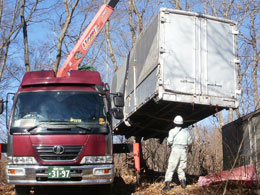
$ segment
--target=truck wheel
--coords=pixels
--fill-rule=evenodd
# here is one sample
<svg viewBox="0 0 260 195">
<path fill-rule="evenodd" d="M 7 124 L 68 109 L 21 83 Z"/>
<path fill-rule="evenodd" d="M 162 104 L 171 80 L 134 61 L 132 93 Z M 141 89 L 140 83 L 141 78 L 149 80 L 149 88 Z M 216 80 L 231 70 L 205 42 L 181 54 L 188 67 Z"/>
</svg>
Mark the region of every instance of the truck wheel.
<svg viewBox="0 0 260 195">
<path fill-rule="evenodd" d="M 15 186 L 15 195 L 29 195 L 30 194 L 29 191 L 30 193 L 30 188 L 27 186 Z"/>
</svg>

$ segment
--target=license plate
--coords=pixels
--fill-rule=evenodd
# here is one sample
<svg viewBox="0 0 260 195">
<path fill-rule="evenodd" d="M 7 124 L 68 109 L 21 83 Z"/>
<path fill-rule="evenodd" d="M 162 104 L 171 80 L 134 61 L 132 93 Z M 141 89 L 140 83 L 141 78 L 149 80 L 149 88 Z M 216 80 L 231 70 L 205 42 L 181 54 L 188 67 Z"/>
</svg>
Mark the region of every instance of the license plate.
<svg viewBox="0 0 260 195">
<path fill-rule="evenodd" d="M 54 167 L 48 167 L 48 178 L 62 179 L 66 179 L 71 177 L 70 167 L 68 166 L 58 166 Z"/>
</svg>

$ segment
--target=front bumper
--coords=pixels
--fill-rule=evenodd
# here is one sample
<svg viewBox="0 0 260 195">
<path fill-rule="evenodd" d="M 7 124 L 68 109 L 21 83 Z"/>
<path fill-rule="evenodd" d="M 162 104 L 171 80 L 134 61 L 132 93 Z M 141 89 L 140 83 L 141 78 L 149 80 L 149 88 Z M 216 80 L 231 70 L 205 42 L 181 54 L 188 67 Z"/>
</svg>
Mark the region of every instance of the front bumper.
<svg viewBox="0 0 260 195">
<path fill-rule="evenodd" d="M 109 184 L 113 183 L 114 177 L 114 164 L 108 164 L 106 165 L 90 165 L 74 166 L 70 166 L 71 172 L 71 178 L 67 179 L 48 179 L 48 166 L 28 165 L 8 165 L 6 170 L 13 169 L 19 168 L 24 169 L 26 175 L 19 175 L 15 176 L 7 174 L 7 182 L 11 184 L 20 185 L 86 185 L 105 184 Z M 95 169 L 111 169 L 111 173 L 108 174 L 96 175 L 93 174 Z"/>
</svg>

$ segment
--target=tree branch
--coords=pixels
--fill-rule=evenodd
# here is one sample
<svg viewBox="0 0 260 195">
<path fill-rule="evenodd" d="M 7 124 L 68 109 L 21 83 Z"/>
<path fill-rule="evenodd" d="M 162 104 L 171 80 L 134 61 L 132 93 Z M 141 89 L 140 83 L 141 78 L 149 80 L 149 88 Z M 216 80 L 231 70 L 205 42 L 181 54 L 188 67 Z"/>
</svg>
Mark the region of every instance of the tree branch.
<svg viewBox="0 0 260 195">
<path fill-rule="evenodd" d="M 69 10 L 67 0 L 64 0 L 64 4 L 66 15 L 66 20 L 59 37 L 57 45 L 57 51 L 56 60 L 53 67 L 54 72 L 57 73 L 61 58 L 62 48 L 63 41 L 65 37 L 66 33 L 71 22 L 72 17 L 76 7 L 79 1 L 80 0 L 76 0 L 76 1 L 73 6 L 70 13 Z"/>
<path fill-rule="evenodd" d="M 109 50 L 109 54 L 112 61 L 114 67 L 114 71 L 116 71 L 118 68 L 118 66 L 115 58 L 114 51 L 112 47 L 111 40 L 109 32 L 109 26 L 110 22 L 108 20 L 105 25 L 105 33 L 107 44 Z"/>
<path fill-rule="evenodd" d="M 26 0 L 22 0 L 21 5 L 20 13 L 21 19 L 21 24 L 23 28 L 23 32 L 24 48 L 24 60 L 26 71 L 28 72 L 30 71 L 29 58 L 29 54 L 28 39 L 27 28 L 27 24 L 24 17 L 25 1 Z"/>
<path fill-rule="evenodd" d="M 130 30 L 132 37 L 132 46 L 133 48 L 136 42 L 136 29 L 133 24 L 133 6 L 131 2 L 131 0 L 129 0 L 128 13 L 128 21 Z"/>
</svg>

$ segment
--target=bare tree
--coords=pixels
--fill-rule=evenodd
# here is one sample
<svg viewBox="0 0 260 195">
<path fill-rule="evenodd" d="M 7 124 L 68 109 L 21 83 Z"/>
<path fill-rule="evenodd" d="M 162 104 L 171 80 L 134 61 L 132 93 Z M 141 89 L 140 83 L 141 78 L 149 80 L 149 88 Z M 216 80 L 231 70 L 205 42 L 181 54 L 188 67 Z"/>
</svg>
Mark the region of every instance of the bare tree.
<svg viewBox="0 0 260 195">
<path fill-rule="evenodd" d="M 29 63 L 29 49 L 27 31 L 27 25 L 32 19 L 37 7 L 39 0 L 34 1 L 34 2 L 26 5 L 26 1 L 24 0 L 16 0 L 15 6 L 10 2 L 4 2 L 1 0 L 0 3 L 0 16 L 1 36 L 0 51 L 1 55 L 0 80 L 2 79 L 4 70 L 5 70 L 10 49 L 9 49 L 11 45 L 17 38 L 17 37 L 23 27 L 24 43 L 24 56 L 26 68 L 27 71 L 30 70 Z M 19 15 L 19 10 L 20 12 L 21 20 L 21 24 L 18 19 Z M 25 13 L 26 11 L 27 15 L 25 17 Z"/>
<path fill-rule="evenodd" d="M 196 9 L 202 5 L 205 6 L 207 6 L 207 1 L 205 0 L 203 0 L 203 4 L 202 4 L 198 1 L 187 0 L 183 1 L 179 0 L 168 0 L 169 4 L 175 9 L 179 10 L 183 10 L 190 11 L 192 9 L 196 11 Z M 197 4 L 198 6 L 198 7 L 196 6 Z"/>
<path fill-rule="evenodd" d="M 31 17 L 32 15 L 35 11 L 38 4 L 38 0 L 36 0 L 34 4 L 33 5 L 32 9 L 31 9 L 28 17 L 26 20 L 24 14 L 26 1 L 24 0 L 22 0 L 21 5 L 20 13 L 21 19 L 21 23 L 23 30 L 24 47 L 24 59 L 26 71 L 30 71 L 29 56 L 29 51 L 28 38 L 27 27 L 27 23 Z"/>
<path fill-rule="evenodd" d="M 181 5 L 180 0 L 174 0 L 175 6 L 176 4 L 176 9 L 181 10 L 182 10 L 182 9 Z"/>
<path fill-rule="evenodd" d="M 21 28 L 21 25 L 16 23 L 16 19 L 18 14 L 20 0 L 17 0 L 12 14 L 11 22 L 3 21 L 3 16 L 2 12 L 4 4 L 2 0 L 0 6 L 3 6 L 0 8 L 1 12 L 1 41 L 0 45 L 1 57 L 0 78 L 1 81 L 3 73 L 3 72 L 6 65 L 7 57 L 8 57 L 9 47 L 11 43 L 17 36 Z M 11 25 L 6 25 L 9 23 Z"/>
<path fill-rule="evenodd" d="M 260 11 L 259 0 L 254 0 L 249 2 L 247 1 L 243 1 L 237 6 L 237 13 L 239 25 L 241 29 L 240 40 L 241 49 L 240 47 L 241 64 L 239 68 L 240 70 L 239 79 L 242 90 L 241 99 L 241 109 L 242 115 L 254 110 L 259 109 L 259 92 L 258 87 L 259 83 L 258 78 L 259 80 L 259 72 L 258 68 L 259 62 L 259 56 L 260 52 L 259 47 L 259 35 L 260 27 L 258 22 L 260 18 L 259 9 Z"/>
<path fill-rule="evenodd" d="M 114 51 L 112 47 L 110 35 L 109 30 L 109 25 L 110 27 L 109 23 L 110 25 L 109 20 L 105 25 L 105 33 L 107 44 L 109 50 L 109 54 L 111 59 L 114 66 L 114 70 L 115 72 L 118 68 L 117 62 L 115 58 Z"/>
<path fill-rule="evenodd" d="M 252 59 L 253 67 L 253 71 L 252 76 L 253 80 L 254 96 L 254 108 L 255 110 L 259 109 L 259 101 L 258 82 L 258 73 L 259 55 L 260 51 L 258 51 L 257 44 L 257 35 L 255 21 L 256 23 L 256 16 L 259 15 L 260 7 L 259 5 L 251 11 L 250 16 L 250 22 L 251 26 L 250 31 L 250 37 L 253 50 L 253 61 Z"/>
<path fill-rule="evenodd" d="M 26 71 L 30 71 L 29 59 L 29 55 L 28 40 L 27 29 L 27 25 L 24 17 L 25 1 L 26 0 L 22 0 L 21 5 L 20 14 L 21 18 L 21 22 L 23 29 L 24 46 L 24 59 L 25 63 Z"/>
<path fill-rule="evenodd" d="M 64 4 L 66 15 L 66 19 L 63 27 L 62 28 L 58 41 L 57 46 L 57 51 L 56 60 L 53 66 L 53 69 L 56 74 L 58 70 L 58 69 L 61 59 L 62 49 L 63 41 L 66 35 L 66 33 L 68 29 L 72 19 L 73 14 L 78 4 L 79 0 L 76 0 L 73 5 L 71 9 L 70 10 L 70 5 L 68 1 L 66 0 L 64 0 Z"/>
<path fill-rule="evenodd" d="M 129 3 L 128 10 L 128 16 L 129 26 L 132 37 L 132 46 L 133 48 L 135 44 L 137 39 L 136 36 L 136 32 L 137 30 L 135 25 L 134 27 L 133 20 L 133 8 L 132 1 L 129 0 L 128 3 Z"/>
</svg>

